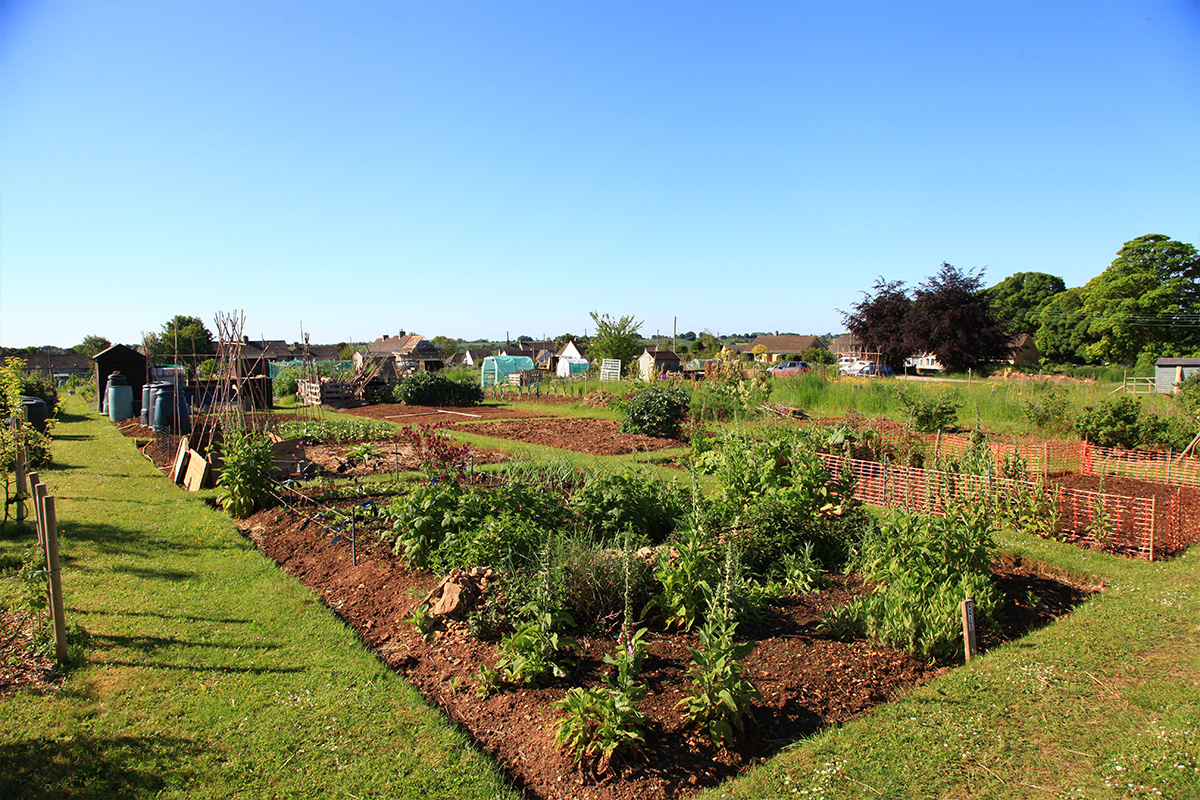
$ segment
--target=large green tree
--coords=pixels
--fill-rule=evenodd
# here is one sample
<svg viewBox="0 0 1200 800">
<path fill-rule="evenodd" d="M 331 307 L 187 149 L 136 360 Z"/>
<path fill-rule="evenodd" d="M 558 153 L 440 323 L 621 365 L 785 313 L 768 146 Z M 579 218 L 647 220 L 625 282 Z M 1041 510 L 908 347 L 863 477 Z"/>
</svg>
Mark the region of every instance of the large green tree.
<svg viewBox="0 0 1200 800">
<path fill-rule="evenodd" d="M 90 358 L 112 346 L 110 341 L 105 337 L 97 335 L 89 335 L 84 337 L 81 343 L 74 346 L 71 350 L 73 352 L 85 355 Z"/>
<path fill-rule="evenodd" d="M 199 318 L 183 315 L 177 315 L 162 325 L 162 332 L 148 334 L 143 342 L 147 356 L 152 364 L 173 363 L 193 367 L 214 355 L 216 351 L 215 343 L 211 333 Z"/>
<path fill-rule="evenodd" d="M 1038 324 L 1034 339 L 1043 364 L 1082 364 L 1091 362 L 1088 352 L 1088 346 L 1091 342 L 1088 332 L 1089 323 L 1084 310 L 1084 288 L 1071 288 L 1057 294 L 1047 300 L 1038 311 Z"/>
<path fill-rule="evenodd" d="M 630 314 L 614 319 L 608 313 L 602 314 L 596 311 L 590 311 L 590 316 L 596 328 L 595 334 L 591 337 L 588 356 L 598 361 L 605 358 L 620 359 L 623 369 L 639 355 L 643 348 L 639 329 L 643 323 Z"/>
<path fill-rule="evenodd" d="M 1150 234 L 1126 242 L 1110 266 L 1085 286 L 1082 309 L 1088 316 L 1089 356 L 1097 361 L 1132 364 L 1142 355 L 1170 355 L 1189 354 L 1200 349 L 1200 256 L 1193 245 L 1174 240 L 1160 234 Z"/>
<path fill-rule="evenodd" d="M 986 291 L 987 299 L 999 320 L 1006 323 L 1010 332 L 1014 334 L 1036 332 L 1040 322 L 1039 312 L 1042 304 L 1055 295 L 1065 291 L 1066 287 L 1063 278 L 1039 272 L 1020 272 L 1006 278 L 1000 283 Z"/>
</svg>

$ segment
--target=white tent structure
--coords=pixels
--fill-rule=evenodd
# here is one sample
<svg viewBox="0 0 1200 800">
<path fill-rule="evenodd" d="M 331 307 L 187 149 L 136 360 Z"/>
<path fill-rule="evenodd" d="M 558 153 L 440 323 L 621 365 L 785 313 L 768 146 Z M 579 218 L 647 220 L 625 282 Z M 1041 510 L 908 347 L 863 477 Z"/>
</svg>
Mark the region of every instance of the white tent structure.
<svg viewBox="0 0 1200 800">
<path fill-rule="evenodd" d="M 559 358 L 556 373 L 558 377 L 566 378 L 586 372 L 590 365 L 588 359 L 563 356 Z"/>
</svg>

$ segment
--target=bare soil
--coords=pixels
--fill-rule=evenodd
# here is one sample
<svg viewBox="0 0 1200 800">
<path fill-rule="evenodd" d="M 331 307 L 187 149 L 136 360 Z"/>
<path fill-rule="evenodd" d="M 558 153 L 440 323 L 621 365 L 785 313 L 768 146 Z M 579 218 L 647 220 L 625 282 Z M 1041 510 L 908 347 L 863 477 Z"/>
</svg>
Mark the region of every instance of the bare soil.
<svg viewBox="0 0 1200 800">
<path fill-rule="evenodd" d="M 556 417 L 485 422 L 460 422 L 455 427 L 465 432 L 519 441 L 594 455 L 617 455 L 677 448 L 684 446 L 684 442 L 674 439 L 653 437 L 618 431 L 618 423 L 614 420 L 587 418 L 562 418 Z"/>
<path fill-rule="evenodd" d="M 343 413 L 401 424 L 415 424 L 448 423 L 471 419 L 522 419 L 543 416 L 529 410 L 512 408 L 502 403 L 485 403 L 477 406 L 463 407 L 433 407 L 397 404 L 384 404 L 342 409 Z"/>
<path fill-rule="evenodd" d="M 903 652 L 864 641 L 840 641 L 826 637 L 817 628 L 823 612 L 865 591 L 855 577 L 835 576 L 831 587 L 818 593 L 788 597 L 771 607 L 763 623 L 743 626 L 739 632 L 757 642 L 745 669 L 762 693 L 745 732 L 733 748 L 719 748 L 687 726 L 677 703 L 688 691 L 689 646 L 697 644 L 695 634 L 655 632 L 642 674 L 649 694 L 638 706 L 648 719 L 645 750 L 597 781 L 582 774 L 571 758 L 554 745 L 554 733 L 562 713 L 555 705 L 572 685 L 597 685 L 609 668 L 601 659 L 615 644 L 604 635 L 579 637 L 584 652 L 572 680 L 534 689 L 511 686 L 484 700 L 477 699 L 475 673 L 481 664 L 496 665 L 497 644 L 472 638 L 464 623 L 449 623 L 427 640 L 406 619 L 439 578 L 432 573 L 410 570 L 384 546 L 359 539 L 357 567 L 344 540 L 337 544 L 282 508 L 257 512 L 243 527 L 255 544 L 319 595 L 377 654 L 461 726 L 531 797 L 607 800 L 686 797 L 753 766 L 798 739 L 860 715 L 942 674 L 948 665 L 923 662 Z M 1020 636 L 1066 614 L 1086 597 L 1086 592 L 1048 577 L 1036 564 L 998 563 L 997 580 L 1006 597 L 1004 623 L 980 637 L 983 650 Z"/>
</svg>

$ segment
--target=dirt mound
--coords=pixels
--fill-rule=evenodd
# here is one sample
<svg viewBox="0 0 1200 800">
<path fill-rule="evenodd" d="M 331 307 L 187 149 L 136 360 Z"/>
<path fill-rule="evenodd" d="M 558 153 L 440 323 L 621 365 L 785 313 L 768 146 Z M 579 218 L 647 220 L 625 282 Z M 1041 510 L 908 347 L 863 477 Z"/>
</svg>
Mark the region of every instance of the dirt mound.
<svg viewBox="0 0 1200 800">
<path fill-rule="evenodd" d="M 606 391 L 598 390 L 587 395 L 583 398 L 582 405 L 591 408 L 606 408 L 610 406 L 615 397 L 612 393 Z"/>
</svg>

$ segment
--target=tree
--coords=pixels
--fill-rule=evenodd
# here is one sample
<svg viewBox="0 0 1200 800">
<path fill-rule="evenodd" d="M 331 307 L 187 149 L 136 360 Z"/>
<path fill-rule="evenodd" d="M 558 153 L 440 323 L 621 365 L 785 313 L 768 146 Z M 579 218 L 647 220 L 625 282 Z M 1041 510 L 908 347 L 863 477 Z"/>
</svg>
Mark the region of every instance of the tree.
<svg viewBox="0 0 1200 800">
<path fill-rule="evenodd" d="M 976 367 L 981 363 L 1006 359 L 1011 355 L 1010 335 L 981 292 L 982 271 L 964 272 L 943 261 L 937 275 L 930 277 L 916 289 L 912 305 L 904 324 L 906 346 L 910 353 L 925 352 L 935 356 L 946 371 L 959 372 Z"/>
<path fill-rule="evenodd" d="M 554 341 L 556 353 L 560 351 L 568 342 L 573 341 L 580 347 L 586 347 L 590 341 L 589 337 L 579 336 L 569 333 L 565 333 L 557 337 Z"/>
<path fill-rule="evenodd" d="M 111 342 L 107 338 L 97 335 L 89 335 L 84 337 L 81 343 L 71 348 L 72 352 L 85 355 L 90 358 L 112 346 Z"/>
<path fill-rule="evenodd" d="M 152 333 L 146 336 L 144 343 L 146 354 L 151 363 L 175 363 L 190 367 L 194 367 L 217 351 L 212 335 L 199 318 L 182 315 L 177 315 L 163 325 L 161 333 Z"/>
<path fill-rule="evenodd" d="M 433 337 L 429 342 L 440 351 L 444 359 L 448 360 L 458 352 L 459 339 L 439 335 Z"/>
<path fill-rule="evenodd" d="M 1011 334 L 1034 333 L 1040 324 L 1039 312 L 1042 305 L 1050 298 L 1066 290 L 1063 278 L 1039 272 L 1020 272 L 1013 275 L 987 290 L 987 298 L 998 319 L 1006 323 Z"/>
<path fill-rule="evenodd" d="M 689 342 L 693 342 L 697 339 L 697 334 L 693 331 L 687 331 L 679 337 Z"/>
<path fill-rule="evenodd" d="M 1084 287 L 1083 310 L 1088 316 L 1089 356 L 1097 361 L 1132 364 L 1143 354 L 1174 355 L 1200 349 L 1200 258 L 1194 246 L 1153 233 L 1126 242 L 1111 265 Z"/>
<path fill-rule="evenodd" d="M 1043 364 L 1076 364 L 1089 363 L 1088 345 L 1091 341 L 1088 334 L 1089 323 L 1083 310 L 1084 289 L 1072 288 L 1051 297 L 1043 305 L 1038 314 L 1039 323 L 1034 338 Z"/>
<path fill-rule="evenodd" d="M 868 352 L 879 352 L 881 361 L 898 371 L 913 352 L 906 343 L 906 321 L 913 304 L 904 288 L 904 282 L 886 280 L 881 276 L 875 281 L 873 293 L 863 292 L 864 298 L 852 307 L 853 313 L 841 312 L 846 325 L 855 338 Z"/>
<path fill-rule="evenodd" d="M 593 310 L 589 314 L 596 328 L 596 335 L 592 337 L 588 354 L 597 361 L 606 358 L 621 360 L 622 370 L 637 357 L 642 347 L 639 329 L 643 323 L 637 320 L 631 315 L 626 315 L 614 320 L 607 314 L 601 314 Z"/>
</svg>

